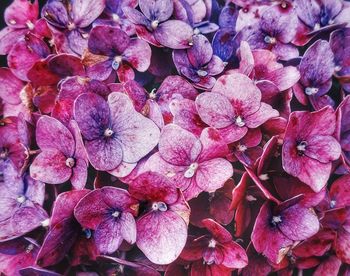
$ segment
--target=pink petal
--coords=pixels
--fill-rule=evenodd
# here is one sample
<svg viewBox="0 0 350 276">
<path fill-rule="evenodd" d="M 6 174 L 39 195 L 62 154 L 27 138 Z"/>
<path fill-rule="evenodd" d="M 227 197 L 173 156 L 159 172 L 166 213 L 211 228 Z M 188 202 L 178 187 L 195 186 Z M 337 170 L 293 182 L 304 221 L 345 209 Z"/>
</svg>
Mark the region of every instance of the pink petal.
<svg viewBox="0 0 350 276">
<path fill-rule="evenodd" d="M 169 163 L 174 165 L 183 166 L 189 165 L 196 160 L 202 149 L 202 146 L 199 140 L 191 133 L 174 124 L 170 124 L 163 128 L 159 142 L 159 151 L 162 158 Z"/>
<path fill-rule="evenodd" d="M 216 158 L 200 163 L 198 169 L 196 173 L 196 182 L 197 186 L 204 190 L 208 192 L 213 192 L 218 189 L 222 187 L 227 180 L 233 175 L 233 170 L 232 166 L 228 160 L 221 158 Z"/>
<path fill-rule="evenodd" d="M 212 92 L 221 94 L 228 98 L 232 104 L 235 111 L 243 115 L 247 114 L 251 114 L 255 112 L 259 109 L 261 97 L 261 93 L 259 89 L 255 85 L 251 79 L 244 75 L 237 73 L 233 73 L 235 74 L 225 75 L 220 77 L 215 84 L 212 90 Z"/>
<path fill-rule="evenodd" d="M 350 260 L 350 234 L 345 230 L 341 228 L 337 233 L 337 236 L 334 242 L 334 247 L 337 257 L 342 261 L 346 263 L 348 263 Z"/>
<path fill-rule="evenodd" d="M 56 149 L 46 149 L 37 156 L 36 157 L 30 167 L 30 173 L 31 177 L 37 180 L 50 184 L 58 184 L 63 183 L 69 180 L 72 173 L 72 169 L 66 165 L 66 159 L 68 158 Z"/>
<path fill-rule="evenodd" d="M 278 88 L 281 91 L 287 90 L 297 83 L 300 78 L 300 73 L 296 68 L 291 66 L 287 66 L 280 69 L 275 70 L 269 74 L 267 75 L 267 79 L 273 82 Z"/>
<path fill-rule="evenodd" d="M 223 138 L 222 136 L 221 138 L 220 132 L 213 128 L 205 128 L 202 132 L 200 136 L 200 140 L 203 147 L 199 159 L 201 161 L 209 160 L 213 158 L 221 157 L 225 157 L 228 153 L 229 150 L 227 145 Z"/>
<path fill-rule="evenodd" d="M 211 219 L 204 219 L 202 222 L 202 223 L 207 230 L 211 233 L 214 239 L 221 243 L 226 243 L 231 241 L 232 239 L 230 232 L 229 232 L 222 226 L 213 220 Z"/>
<path fill-rule="evenodd" d="M 195 102 L 199 115 L 204 122 L 212 127 L 221 128 L 227 127 L 233 124 L 233 120 L 235 116 L 234 111 L 230 102 L 226 97 L 217 93 L 209 92 L 204 92 L 197 97 Z"/>
<path fill-rule="evenodd" d="M 332 161 L 337 160 L 340 156 L 341 152 L 341 148 L 339 143 L 338 142 L 334 137 L 330 136 L 315 136 L 308 140 L 309 145 L 305 153 L 308 157 L 315 159 L 323 163 L 328 163 Z"/>
<path fill-rule="evenodd" d="M 27 24 L 28 24 L 29 21 L 32 25 L 35 22 L 39 14 L 39 5 L 37 0 L 36 0 L 32 3 L 31 1 L 23 0 L 16 0 L 11 3 L 11 5 L 6 8 L 4 15 L 5 20 L 7 25 L 11 27 L 12 28 L 29 28 Z"/>
<path fill-rule="evenodd" d="M 14 29 L 7 27 L 6 27 L 1 30 L 0 31 L 0 53 L 1 55 L 5 55 L 9 53 L 12 47 L 26 34 L 28 30 L 26 29 Z"/>
<path fill-rule="evenodd" d="M 152 212 L 145 215 L 137 220 L 137 239 L 136 243 L 139 248 L 146 256 L 150 261 L 156 264 L 168 264 L 177 259 L 186 243 L 187 235 L 187 226 L 184 220 L 178 215 L 172 211 L 168 211 L 164 212 Z"/>
<path fill-rule="evenodd" d="M 267 104 L 262 102 L 259 109 L 254 113 L 245 117 L 245 122 L 248 128 L 255 128 L 259 126 L 267 121 L 272 118 L 277 117 L 279 116 L 279 112 L 271 107 L 271 106 Z"/>
<path fill-rule="evenodd" d="M 344 207 L 349 205 L 350 203 L 350 176 L 348 175 L 344 175 L 336 180 L 332 185 L 330 190 L 330 194 L 331 200 L 335 200 L 336 207 Z"/>
<path fill-rule="evenodd" d="M 23 82 L 14 76 L 10 69 L 6 68 L 0 68 L 0 96 L 2 100 L 10 104 L 16 105 L 17 104 L 21 103 L 21 101 L 19 97 L 20 91 L 22 90 L 23 86 Z"/>
</svg>

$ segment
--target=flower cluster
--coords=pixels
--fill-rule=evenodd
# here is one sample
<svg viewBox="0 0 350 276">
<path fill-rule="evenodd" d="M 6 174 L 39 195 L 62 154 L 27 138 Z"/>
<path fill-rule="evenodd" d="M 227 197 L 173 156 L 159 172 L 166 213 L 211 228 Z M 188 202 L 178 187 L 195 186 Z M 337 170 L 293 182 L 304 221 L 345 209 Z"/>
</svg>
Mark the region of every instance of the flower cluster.
<svg viewBox="0 0 350 276">
<path fill-rule="evenodd" d="M 8 66 L 0 69 L 0 275 L 165 275 L 220 276 L 241 274 L 263 276 L 277 271 L 280 275 L 309 272 L 319 275 L 350 274 L 350 81 L 350 3 L 342 0 L 92 0 L 48 0 L 39 8 L 38 0 L 13 0 L 3 13 L 6 25 L 0 32 L 0 54 L 6 58 Z"/>
</svg>

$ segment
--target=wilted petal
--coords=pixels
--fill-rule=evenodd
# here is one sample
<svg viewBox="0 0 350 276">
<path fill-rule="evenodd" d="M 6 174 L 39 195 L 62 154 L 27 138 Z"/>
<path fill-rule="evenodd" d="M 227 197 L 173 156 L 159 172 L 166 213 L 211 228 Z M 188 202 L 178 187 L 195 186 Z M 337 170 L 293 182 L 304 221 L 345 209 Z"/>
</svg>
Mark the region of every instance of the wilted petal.
<svg viewBox="0 0 350 276">
<path fill-rule="evenodd" d="M 1 30 L 0 31 L 0 53 L 1 55 L 5 55 L 9 53 L 11 49 L 21 37 L 22 37 L 26 34 L 28 30 L 26 29 L 14 29 L 7 27 L 6 27 Z"/>
<path fill-rule="evenodd" d="M 149 260 L 156 264 L 168 264 L 177 259 L 186 243 L 187 235 L 187 225 L 183 219 L 173 211 L 168 211 L 164 212 L 151 212 L 138 219 L 136 223 L 137 225 L 137 239 L 136 244 Z"/>
<path fill-rule="evenodd" d="M 202 35 L 197 35 L 193 36 L 193 46 L 187 50 L 187 55 L 190 62 L 195 68 L 199 68 L 206 64 L 211 60 L 213 53 L 212 47 L 211 47 L 210 43 L 206 37 Z"/>
<path fill-rule="evenodd" d="M 248 265 L 248 258 L 244 249 L 234 241 L 230 241 L 230 242 L 224 244 L 222 247 L 224 250 L 224 259 L 222 263 L 225 267 L 234 268 L 242 268 Z"/>
<path fill-rule="evenodd" d="M 118 249 L 121 244 L 123 240 L 123 238 L 121 234 L 121 223 L 117 222 L 112 219 L 107 219 L 109 220 L 102 221 L 96 229 L 94 236 L 96 244 L 99 250 L 102 254 L 110 254 L 114 252 Z"/>
</svg>

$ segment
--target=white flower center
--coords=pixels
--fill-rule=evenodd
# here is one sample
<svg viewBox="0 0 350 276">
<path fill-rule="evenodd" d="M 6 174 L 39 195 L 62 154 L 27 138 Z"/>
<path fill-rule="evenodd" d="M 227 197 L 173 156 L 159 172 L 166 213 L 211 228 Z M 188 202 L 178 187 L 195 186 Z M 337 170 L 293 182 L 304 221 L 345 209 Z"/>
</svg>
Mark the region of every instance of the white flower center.
<svg viewBox="0 0 350 276">
<path fill-rule="evenodd" d="M 119 22 L 120 18 L 119 15 L 118 15 L 114 13 L 113 12 L 112 17 L 113 21 L 118 22 Z"/>
<path fill-rule="evenodd" d="M 161 202 L 154 202 L 152 205 L 152 210 L 155 211 L 159 211 L 157 210 L 164 212 L 168 210 L 166 209 L 168 209 L 166 204 L 165 203 L 160 201 Z"/>
<path fill-rule="evenodd" d="M 237 116 L 235 120 L 235 124 L 240 127 L 241 127 L 245 126 L 245 122 L 243 120 L 241 116 Z"/>
<path fill-rule="evenodd" d="M 335 200 L 331 200 L 330 203 L 330 207 L 331 209 L 335 207 L 336 203 L 336 201 Z"/>
<path fill-rule="evenodd" d="M 319 90 L 318 88 L 312 87 L 309 87 L 305 88 L 305 93 L 310 96 L 316 94 Z"/>
<path fill-rule="evenodd" d="M 204 70 L 199 69 L 198 71 L 197 69 L 197 75 L 201 77 L 204 77 L 208 75 L 208 72 Z"/>
<path fill-rule="evenodd" d="M 275 225 L 282 222 L 281 216 L 273 216 L 272 219 L 272 223 Z"/>
<path fill-rule="evenodd" d="M 265 43 L 272 44 L 276 44 L 276 38 L 268 36 L 265 36 L 264 39 Z"/>
<path fill-rule="evenodd" d="M 114 131 L 112 129 L 108 128 L 106 130 L 105 128 L 104 135 L 106 137 L 111 137 L 114 133 Z"/>
<path fill-rule="evenodd" d="M 267 181 L 269 178 L 268 174 L 261 174 L 258 176 L 260 180 L 265 181 Z"/>
<path fill-rule="evenodd" d="M 153 30 L 157 28 L 159 24 L 159 21 L 157 20 L 155 20 L 151 22 L 151 26 Z"/>
<path fill-rule="evenodd" d="M 212 238 L 209 242 L 208 247 L 211 248 L 215 248 L 216 247 L 216 243 L 218 243 L 213 239 Z"/>
<path fill-rule="evenodd" d="M 246 200 L 249 202 L 255 201 L 258 199 L 254 197 L 255 196 L 250 195 L 246 195 Z"/>
<path fill-rule="evenodd" d="M 321 27 L 319 23 L 316 23 L 314 27 L 314 30 L 319 30 Z"/>
<path fill-rule="evenodd" d="M 190 178 L 193 177 L 193 176 L 198 168 L 198 163 L 192 163 L 185 172 L 184 175 L 186 178 Z"/>
<path fill-rule="evenodd" d="M 67 158 L 65 162 L 66 166 L 70 168 L 74 167 L 75 164 L 75 160 L 73 158 L 69 157 L 70 158 Z"/>
<path fill-rule="evenodd" d="M 26 253 L 30 253 L 34 248 L 34 245 L 33 244 L 29 244 L 26 248 L 25 251 Z"/>
<path fill-rule="evenodd" d="M 119 211 L 114 211 L 112 214 L 112 216 L 116 218 L 119 217 L 120 213 Z"/>
<path fill-rule="evenodd" d="M 15 25 L 17 23 L 14 19 L 10 19 L 12 20 L 9 20 L 9 22 L 11 25 Z"/>
<path fill-rule="evenodd" d="M 120 56 L 115 56 L 112 63 L 112 67 L 114 70 L 118 70 L 118 68 L 119 68 L 122 61 L 122 57 Z"/>
<path fill-rule="evenodd" d="M 18 196 L 16 200 L 17 200 L 17 202 L 21 204 L 25 202 L 26 201 L 26 197 L 23 195 L 19 195 L 21 196 Z"/>
</svg>

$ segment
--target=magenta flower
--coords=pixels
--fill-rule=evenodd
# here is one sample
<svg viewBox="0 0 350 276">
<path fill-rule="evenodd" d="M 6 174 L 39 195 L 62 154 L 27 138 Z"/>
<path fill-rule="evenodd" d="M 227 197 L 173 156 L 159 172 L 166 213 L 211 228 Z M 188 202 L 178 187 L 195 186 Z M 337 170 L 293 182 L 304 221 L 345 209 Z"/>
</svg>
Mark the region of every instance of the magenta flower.
<svg viewBox="0 0 350 276">
<path fill-rule="evenodd" d="M 36 134 L 36 141 L 41 150 L 39 154 L 32 163 L 30 169 L 30 173 L 33 178 L 49 184 L 59 184 L 70 180 L 74 188 L 79 189 L 84 188 L 86 182 L 88 161 L 80 133 L 76 123 L 72 120 L 69 126 L 71 131 L 60 122 L 52 117 L 43 116 L 37 121 Z"/>
<path fill-rule="evenodd" d="M 58 30 L 63 33 L 68 47 L 72 51 L 78 54 L 82 54 L 87 45 L 88 32 L 86 28 L 102 13 L 105 7 L 105 1 L 103 0 L 94 1 L 90 0 L 84 1 L 73 1 L 71 0 L 64 2 L 57 0 L 49 0 L 42 9 L 41 13 L 42 17 L 46 19 L 48 23 Z M 57 37 L 57 39 L 62 39 L 62 37 Z"/>
<path fill-rule="evenodd" d="M 268 120 L 280 114 L 269 105 L 261 102 L 261 92 L 247 76 L 235 72 L 234 74 L 221 76 L 215 84 L 211 92 L 205 92 L 199 95 L 196 100 L 196 105 L 200 118 L 207 124 L 212 127 L 217 128 L 227 144 L 240 140 L 247 133 L 248 129 L 256 128 Z"/>
<path fill-rule="evenodd" d="M 244 250 L 240 245 L 233 241 L 230 233 L 222 226 L 211 219 L 204 219 L 202 222 L 204 226 L 209 233 L 194 239 L 189 239 L 187 244 L 180 256 L 183 259 L 189 261 L 195 261 L 196 265 L 192 265 L 191 273 L 194 274 L 197 269 L 204 272 L 207 266 L 211 267 L 214 271 L 220 267 L 227 268 L 231 270 L 245 267 L 248 263 L 248 258 Z M 209 275 L 205 273 L 201 275 Z"/>
<path fill-rule="evenodd" d="M 89 52 L 83 57 L 83 61 L 87 68 L 87 74 L 92 78 L 100 80 L 106 80 L 111 74 L 114 69 L 117 73 L 120 81 L 123 82 L 134 78 L 134 73 L 130 65 L 138 71 L 143 72 L 147 70 L 150 64 L 151 54 L 151 49 L 148 44 L 144 41 L 136 38 L 132 39 L 123 31 L 117 27 L 107 26 L 96 26 L 91 31 L 89 36 L 88 45 Z"/>
<path fill-rule="evenodd" d="M 92 191 L 82 198 L 76 206 L 74 210 L 74 216 L 83 228 L 94 230 L 94 237 L 97 247 L 102 254 L 106 253 L 110 254 L 116 251 L 124 240 L 131 244 L 136 243 L 136 225 L 134 217 L 137 215 L 138 207 L 138 202 L 130 196 L 128 192 L 119 188 L 109 187 L 103 187 L 103 188 Z"/>
<path fill-rule="evenodd" d="M 304 111 L 293 112 L 290 116 L 285 135 L 282 151 L 282 161 L 284 170 L 288 173 L 298 178 L 312 188 L 316 192 L 320 191 L 326 184 L 331 172 L 332 166 L 332 161 L 336 160 L 340 157 L 341 149 L 339 143 L 333 136 L 335 129 L 335 114 L 331 107 L 326 107 L 321 110 L 312 113 Z"/>
<path fill-rule="evenodd" d="M 273 263 L 280 263 L 295 241 L 301 241 L 306 239 L 317 233 L 319 229 L 319 222 L 315 212 L 311 209 L 302 206 L 297 203 L 298 198 L 294 198 L 277 205 L 267 201 L 261 208 L 255 223 L 251 238 L 256 251 L 263 254 Z"/>
<path fill-rule="evenodd" d="M 42 206 L 44 202 L 45 190 L 45 186 L 42 182 L 33 180 L 30 176 L 26 174 L 22 177 L 18 174 L 14 168 L 10 167 L 5 172 L 3 181 L 0 181 L 0 190 L 1 194 L 0 205 L 2 210 L 0 218 L 0 225 L 1 229 L 0 234 L 0 240 L 1 242 L 17 238 L 45 224 L 48 216 Z"/>
<path fill-rule="evenodd" d="M 7 27 L 6 27 L 0 31 L 0 54 L 3 55 L 8 54 L 14 44 L 21 38 L 29 31 L 32 31 L 36 28 L 35 23 L 37 20 L 39 13 L 39 5 L 37 0 L 33 1 L 14 0 L 11 5 L 8 6 L 5 11 L 4 16 Z"/>
<path fill-rule="evenodd" d="M 190 209 L 182 194 L 166 177 L 156 173 L 147 172 L 140 175 L 130 184 L 129 191 L 132 196 L 144 203 L 145 212 L 136 220 L 137 232 L 137 238 L 136 243 L 138 247 L 146 256 L 150 261 L 156 264 L 168 264 L 174 261 L 180 254 L 186 243 L 187 235 L 187 227 L 189 220 Z"/>
<path fill-rule="evenodd" d="M 223 158 L 229 150 L 216 130 L 212 128 L 208 128 L 203 131 L 199 139 L 191 133 L 173 124 L 169 124 L 163 128 L 159 142 L 159 151 L 150 157 L 146 163 L 144 169 L 160 173 L 170 178 L 173 183 L 183 191 L 186 199 L 190 199 L 197 196 L 201 191 L 212 192 L 222 187 L 227 180 L 233 175 L 232 165 L 228 161 Z"/>
<path fill-rule="evenodd" d="M 179 74 L 183 75 L 187 78 L 193 82 L 194 86 L 204 89 L 208 89 L 212 88 L 216 81 L 213 76 L 220 74 L 224 69 L 224 64 L 221 59 L 217 56 L 213 55 L 213 50 L 208 40 L 205 36 L 201 35 L 194 35 L 193 38 L 193 43 L 192 47 L 186 50 L 173 50 L 173 60 Z"/>
<path fill-rule="evenodd" d="M 174 49 L 183 49 L 190 48 L 192 44 L 193 29 L 190 25 L 180 20 L 169 20 L 174 10 L 174 3 L 170 0 L 161 0 L 153 2 L 145 0 L 139 0 L 139 7 L 142 12 L 125 6 L 123 10 L 130 21 L 134 23 L 136 28 L 136 32 L 139 37 L 158 47 L 165 46 Z"/>
<path fill-rule="evenodd" d="M 116 92 L 109 94 L 107 103 L 100 95 L 92 93 L 84 93 L 75 100 L 74 109 L 74 117 L 78 124 L 80 130 L 85 141 L 85 146 L 90 162 L 95 169 L 100 170 L 112 170 L 119 166 L 122 161 L 128 163 L 135 163 L 148 154 L 158 143 L 160 132 L 156 125 L 150 120 L 135 111 L 131 101 L 125 94 Z"/>
</svg>

